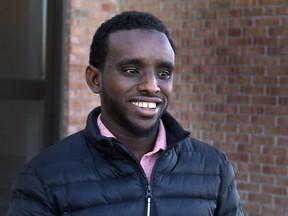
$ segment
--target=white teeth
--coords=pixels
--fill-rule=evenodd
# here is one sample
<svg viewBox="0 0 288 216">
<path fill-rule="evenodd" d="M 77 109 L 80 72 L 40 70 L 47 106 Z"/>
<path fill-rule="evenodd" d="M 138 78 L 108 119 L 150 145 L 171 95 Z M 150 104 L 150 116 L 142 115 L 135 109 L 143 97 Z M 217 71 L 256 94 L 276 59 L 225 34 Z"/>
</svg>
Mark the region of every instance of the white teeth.
<svg viewBox="0 0 288 216">
<path fill-rule="evenodd" d="M 152 102 L 133 102 L 131 103 L 141 108 L 147 108 L 152 109 L 156 108 L 156 103 Z"/>
</svg>

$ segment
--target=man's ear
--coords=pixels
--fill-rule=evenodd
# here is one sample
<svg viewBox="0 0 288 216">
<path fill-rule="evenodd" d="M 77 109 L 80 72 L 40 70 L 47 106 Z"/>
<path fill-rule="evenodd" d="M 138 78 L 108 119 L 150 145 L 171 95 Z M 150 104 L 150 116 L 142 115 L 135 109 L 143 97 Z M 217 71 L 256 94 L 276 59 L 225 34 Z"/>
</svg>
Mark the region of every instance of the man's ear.
<svg viewBox="0 0 288 216">
<path fill-rule="evenodd" d="M 96 68 L 90 65 L 88 65 L 86 69 L 86 81 L 91 90 L 96 94 L 100 93 L 101 91 L 101 72 Z"/>
</svg>

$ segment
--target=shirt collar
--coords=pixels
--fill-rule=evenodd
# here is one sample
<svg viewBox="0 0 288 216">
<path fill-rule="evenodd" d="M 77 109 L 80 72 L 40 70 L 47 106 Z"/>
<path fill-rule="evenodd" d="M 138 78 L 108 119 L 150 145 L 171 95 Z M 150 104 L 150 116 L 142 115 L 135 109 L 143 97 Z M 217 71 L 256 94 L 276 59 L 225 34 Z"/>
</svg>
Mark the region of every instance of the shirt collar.
<svg viewBox="0 0 288 216">
<path fill-rule="evenodd" d="M 148 155 L 159 151 L 160 150 L 165 150 L 167 146 L 166 141 L 166 131 L 163 123 L 161 119 L 160 121 L 158 133 L 156 140 L 155 145 L 152 151 L 152 152 L 147 153 Z M 116 138 L 108 129 L 103 123 L 101 119 L 101 114 L 100 114 L 97 119 L 97 122 L 101 135 L 107 137 Z"/>
</svg>

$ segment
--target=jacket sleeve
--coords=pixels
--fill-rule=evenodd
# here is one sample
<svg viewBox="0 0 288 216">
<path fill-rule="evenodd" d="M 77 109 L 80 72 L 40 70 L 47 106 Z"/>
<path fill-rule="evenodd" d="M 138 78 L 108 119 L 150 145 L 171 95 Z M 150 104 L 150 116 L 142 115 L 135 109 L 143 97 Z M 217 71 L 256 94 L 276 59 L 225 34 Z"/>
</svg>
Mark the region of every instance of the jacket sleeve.
<svg viewBox="0 0 288 216">
<path fill-rule="evenodd" d="M 31 167 L 27 166 L 19 175 L 14 184 L 12 190 L 12 195 L 7 216 L 26 216 L 30 215 L 37 216 L 50 216 L 54 215 L 51 207 L 48 200 L 46 192 L 40 180 L 32 169 Z"/>
<path fill-rule="evenodd" d="M 235 176 L 234 171 L 231 165 L 227 159 L 225 155 L 225 164 L 222 177 L 222 185 L 220 190 L 220 194 L 218 198 L 217 204 L 217 208 L 215 214 L 215 216 L 243 216 L 244 214 L 242 210 L 241 202 L 240 199 L 234 180 Z"/>
</svg>

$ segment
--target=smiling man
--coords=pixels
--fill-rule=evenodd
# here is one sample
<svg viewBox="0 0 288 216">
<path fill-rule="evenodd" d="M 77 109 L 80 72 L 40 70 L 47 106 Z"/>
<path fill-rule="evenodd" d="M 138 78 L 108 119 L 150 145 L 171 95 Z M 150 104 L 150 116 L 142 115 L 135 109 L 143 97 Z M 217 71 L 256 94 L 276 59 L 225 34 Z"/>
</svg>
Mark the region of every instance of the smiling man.
<svg viewBox="0 0 288 216">
<path fill-rule="evenodd" d="M 89 215 L 122 216 L 213 216 L 239 216 L 243 214 L 238 193 L 234 183 L 234 172 L 225 155 L 214 148 L 191 137 L 167 111 L 171 98 L 175 68 L 175 47 L 166 28 L 160 20 L 148 13 L 132 11 L 119 14 L 102 24 L 95 34 L 91 45 L 90 60 L 86 70 L 86 80 L 88 85 L 95 94 L 100 94 L 101 106 L 94 109 L 88 116 L 86 128 L 54 145 L 30 161 L 14 183 L 11 203 L 8 215 L 68 215 L 85 216 Z"/>
</svg>

